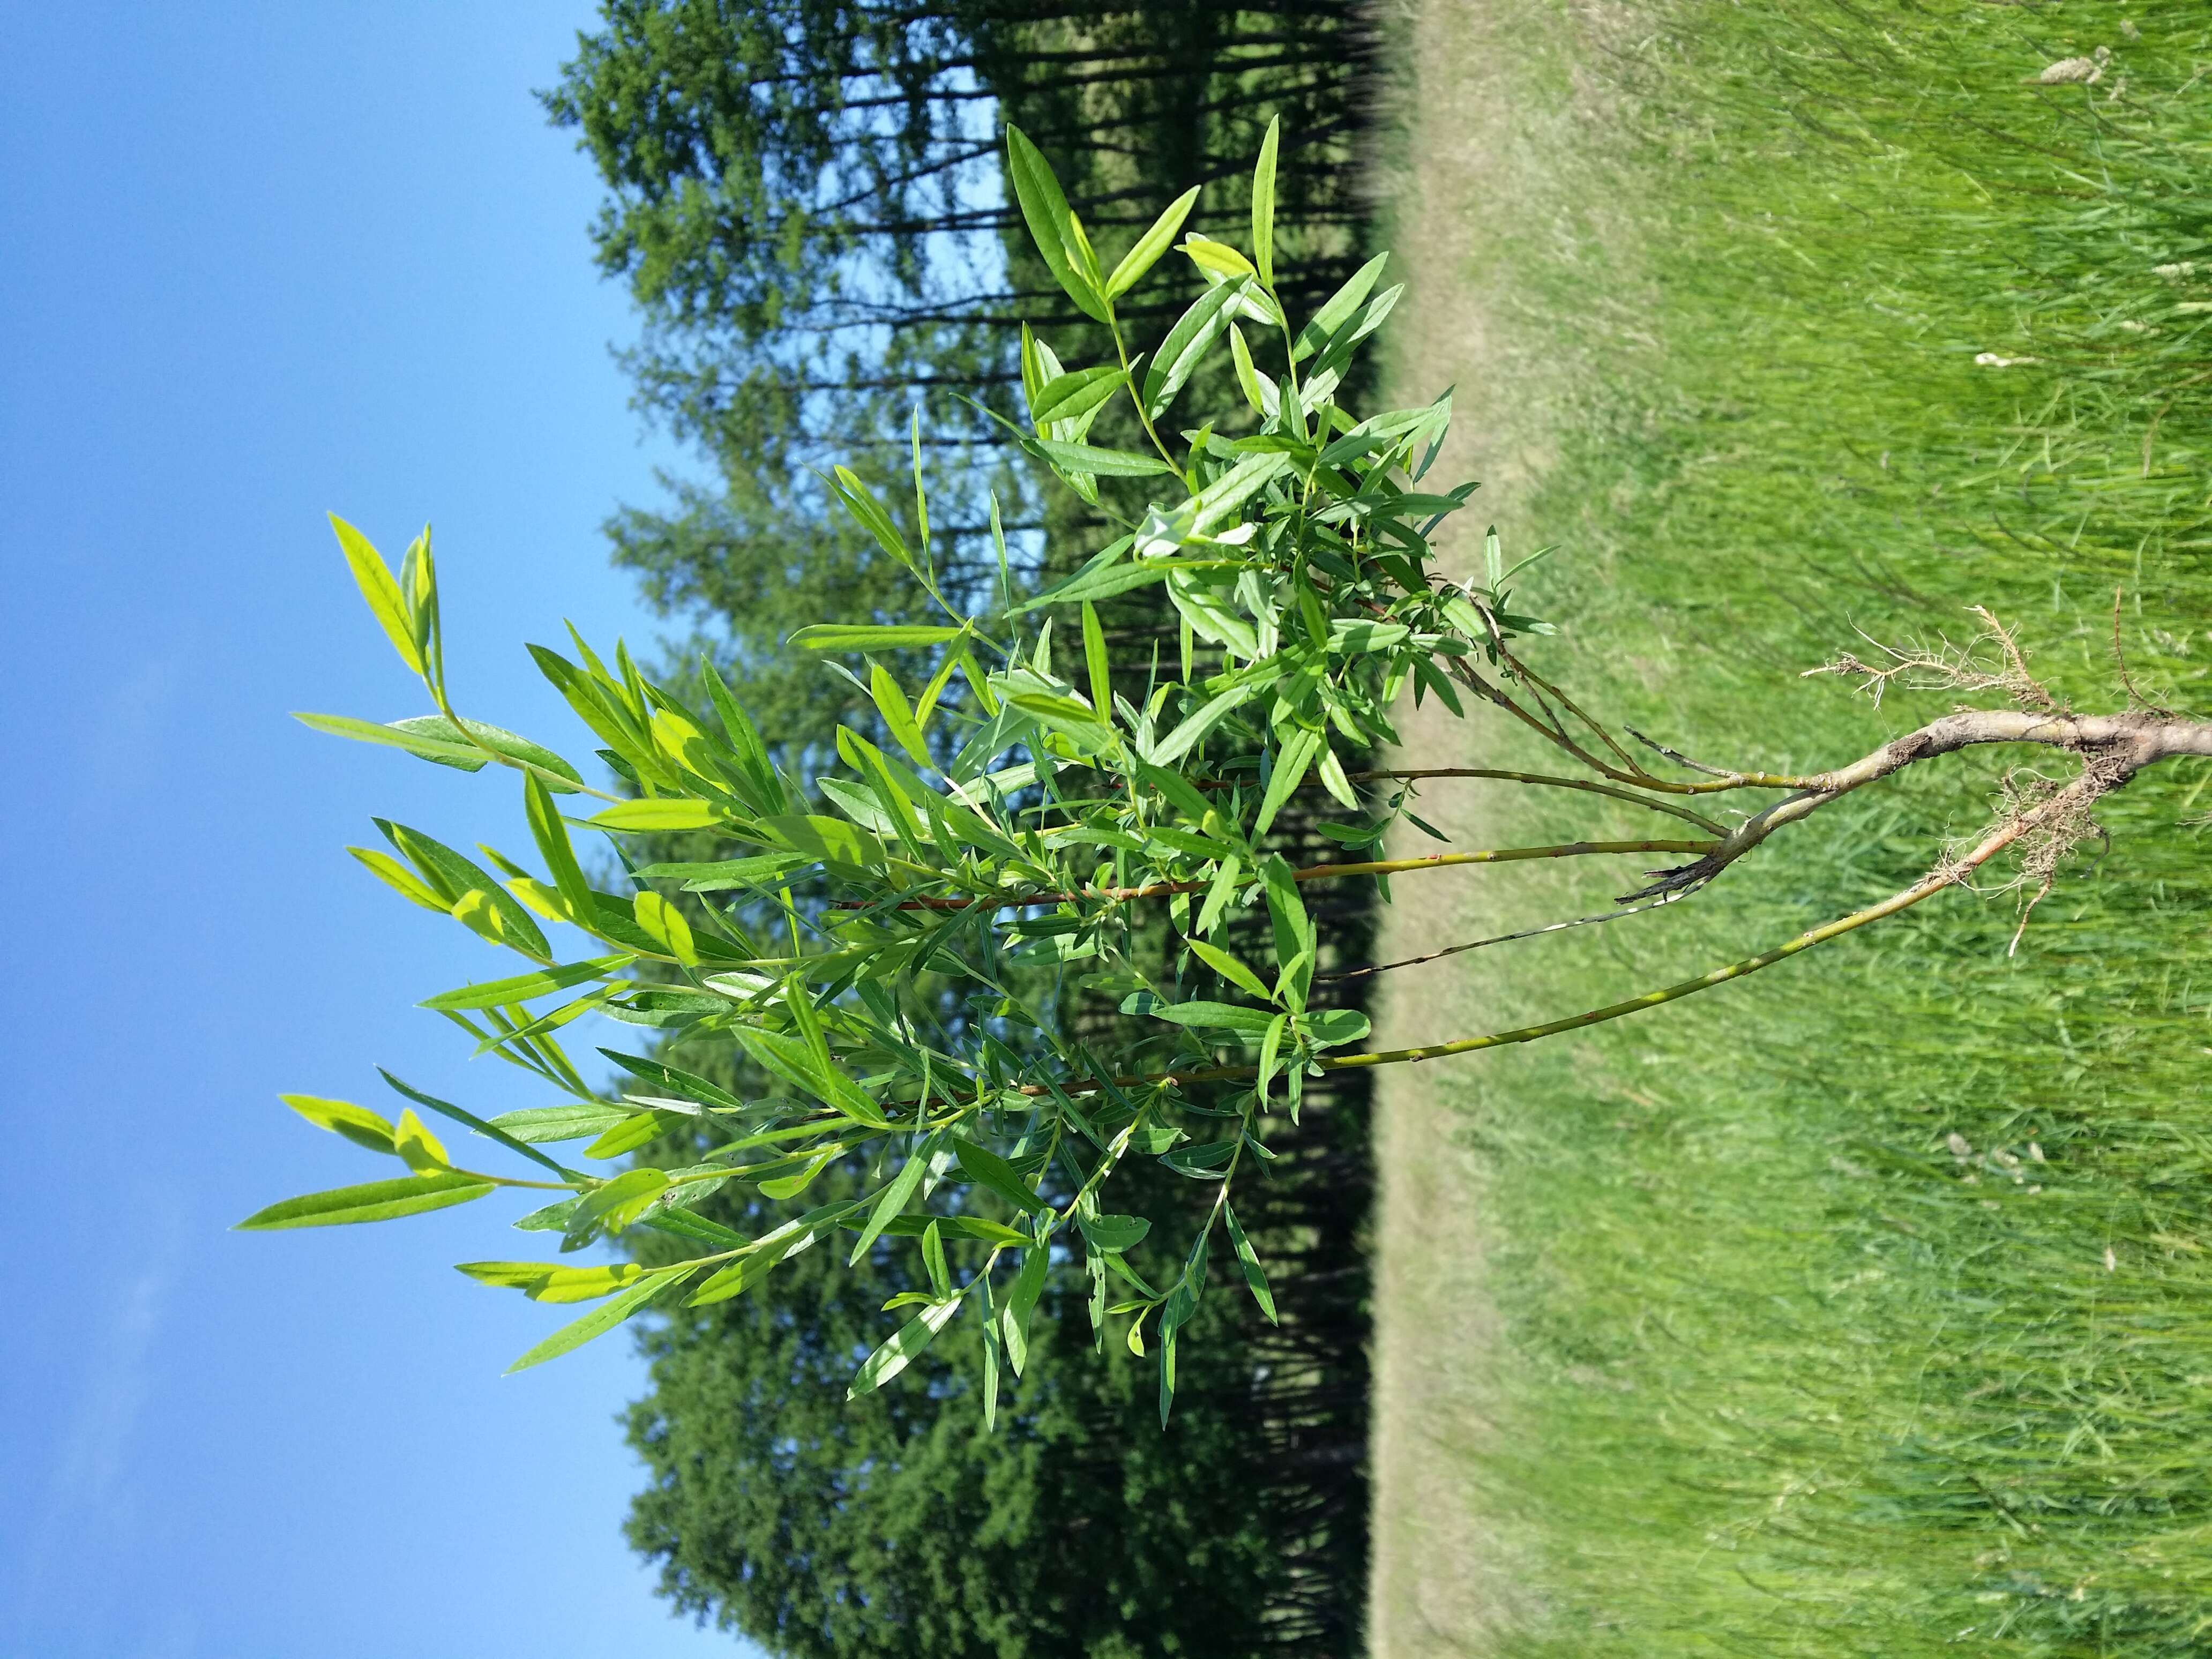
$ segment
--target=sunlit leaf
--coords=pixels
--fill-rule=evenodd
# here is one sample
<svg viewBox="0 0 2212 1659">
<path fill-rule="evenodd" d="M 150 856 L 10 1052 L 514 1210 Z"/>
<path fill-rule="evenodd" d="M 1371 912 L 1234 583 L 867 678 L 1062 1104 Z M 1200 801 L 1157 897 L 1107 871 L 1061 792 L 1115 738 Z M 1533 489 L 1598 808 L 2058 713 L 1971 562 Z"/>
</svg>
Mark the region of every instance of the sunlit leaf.
<svg viewBox="0 0 2212 1659">
<path fill-rule="evenodd" d="M 393 1218 L 465 1203 L 495 1190 L 495 1182 L 451 1171 L 377 1182 L 309 1194 L 270 1206 L 236 1224 L 240 1230 L 275 1230 L 359 1223 Z"/>
</svg>

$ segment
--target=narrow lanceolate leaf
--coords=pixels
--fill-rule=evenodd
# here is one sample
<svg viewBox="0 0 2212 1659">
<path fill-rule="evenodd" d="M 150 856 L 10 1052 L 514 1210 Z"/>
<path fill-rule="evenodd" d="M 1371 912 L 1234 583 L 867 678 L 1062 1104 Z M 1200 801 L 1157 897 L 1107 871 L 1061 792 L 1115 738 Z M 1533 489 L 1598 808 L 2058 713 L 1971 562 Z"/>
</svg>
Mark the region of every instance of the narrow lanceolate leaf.
<svg viewBox="0 0 2212 1659">
<path fill-rule="evenodd" d="M 686 891 L 706 892 L 769 885 L 816 860 L 801 854 L 774 854 L 731 860 L 690 863 L 667 863 L 645 866 L 637 872 L 647 878 L 681 880 Z"/>
<path fill-rule="evenodd" d="M 1304 1020 L 1305 1028 L 1316 1048 L 1336 1047 L 1364 1039 L 1371 1032 L 1371 1024 L 1367 1015 L 1356 1010 L 1334 1009 L 1319 1011 L 1308 1014 Z"/>
<path fill-rule="evenodd" d="M 743 1110 L 744 1102 L 703 1077 L 665 1063 L 601 1048 L 599 1054 L 633 1075 L 677 1094 L 715 1108 L 732 1111 Z"/>
<path fill-rule="evenodd" d="M 891 517 L 862 481 L 847 467 L 838 466 L 826 481 L 854 520 L 869 532 L 887 554 L 908 570 L 915 569 L 915 560 Z"/>
<path fill-rule="evenodd" d="M 590 827 L 627 833 L 678 832 L 713 828 L 726 822 L 726 814 L 707 801 L 678 797 L 629 800 L 610 806 L 586 821 Z"/>
<path fill-rule="evenodd" d="M 503 1007 L 595 979 L 608 977 L 635 963 L 634 956 L 620 955 L 571 963 L 514 977 L 465 987 L 427 1000 L 418 1006 L 434 1011 L 456 1011 Z"/>
<path fill-rule="evenodd" d="M 1264 418 L 1271 418 L 1279 402 L 1279 393 L 1270 380 L 1258 370 L 1241 332 L 1232 324 L 1230 331 L 1233 368 L 1238 384 L 1252 410 Z"/>
<path fill-rule="evenodd" d="M 646 1145 L 672 1127 L 691 1124 L 695 1120 L 684 1115 L 648 1110 L 637 1111 L 611 1126 L 583 1150 L 583 1157 L 597 1160 L 610 1160 Z"/>
<path fill-rule="evenodd" d="M 1064 471 L 1107 477 L 1139 477 L 1163 474 L 1172 471 L 1167 463 L 1157 456 L 1034 438 L 1024 439 L 1022 447 Z"/>
<path fill-rule="evenodd" d="M 659 1169 L 642 1167 L 624 1171 L 584 1195 L 569 1217 L 568 1233 L 571 1242 L 586 1242 L 595 1231 L 619 1232 L 635 1221 L 669 1186 L 668 1176 Z"/>
<path fill-rule="evenodd" d="M 1134 1247 L 1148 1235 L 1152 1223 L 1145 1218 L 1118 1214 L 1102 1214 L 1087 1219 L 1079 1217 L 1079 1226 L 1085 1239 L 1097 1250 L 1121 1253 Z"/>
<path fill-rule="evenodd" d="M 982 1408 L 987 1433 L 994 1432 L 1001 1380 L 1002 1340 L 992 1300 L 991 1285 L 986 1278 L 982 1291 L 985 1300 L 985 1316 L 981 1331 L 983 1373 Z"/>
<path fill-rule="evenodd" d="M 391 570 L 375 548 L 355 526 L 334 514 L 328 515 L 344 556 L 365 601 L 409 668 L 419 675 L 425 672 L 425 663 L 416 640 L 410 611 Z"/>
<path fill-rule="evenodd" d="M 538 774 L 547 774 L 558 781 L 552 787 L 571 793 L 583 787 L 582 775 L 564 758 L 544 746 L 507 730 L 475 720 L 463 720 L 458 725 L 440 714 L 408 718 L 390 723 L 390 729 L 420 739 L 467 746 L 480 761 L 488 749 Z"/>
<path fill-rule="evenodd" d="M 1231 280 L 1239 276 L 1255 276 L 1257 273 L 1255 266 L 1232 246 L 1194 234 L 1181 245 L 1181 250 L 1204 270 Z"/>
<path fill-rule="evenodd" d="M 1104 404 L 1118 391 L 1125 374 L 1118 365 L 1106 365 L 1060 375 L 1045 385 L 1031 404 L 1032 419 L 1041 433 L 1054 422 L 1076 419 Z"/>
<path fill-rule="evenodd" d="M 383 724 L 343 716 L 295 711 L 294 718 L 312 729 L 331 735 L 401 749 L 417 757 L 466 771 L 476 771 L 490 763 L 489 758 L 480 750 L 461 739 L 433 736 L 394 724 Z"/>
<path fill-rule="evenodd" d="M 1251 210 L 1254 261 L 1261 283 L 1273 289 L 1273 243 L 1277 164 L 1280 121 L 1279 115 L 1271 120 L 1262 142 L 1252 185 Z"/>
<path fill-rule="evenodd" d="M 617 1326 L 642 1308 L 664 1288 L 696 1271 L 691 1264 L 687 1263 L 647 1274 L 614 1298 L 561 1329 L 526 1352 L 508 1369 L 509 1375 L 565 1354 Z"/>
<path fill-rule="evenodd" d="M 395 1218 L 471 1201 L 494 1190 L 495 1184 L 475 1176 L 449 1171 L 372 1182 L 301 1196 L 271 1205 L 236 1224 L 239 1230 L 273 1230 L 351 1224 Z"/>
<path fill-rule="evenodd" d="M 1273 1018 L 1271 1011 L 1201 1000 L 1154 1006 L 1151 1011 L 1152 1017 L 1192 1029 L 1223 1030 L 1256 1039 L 1263 1036 Z"/>
<path fill-rule="evenodd" d="M 1146 370 L 1143 398 L 1147 415 L 1157 419 L 1167 408 L 1226 325 L 1229 306 L 1246 291 L 1243 280 L 1233 280 L 1210 289 L 1191 305 L 1170 331 Z"/>
<path fill-rule="evenodd" d="M 1358 270 L 1322 307 L 1295 337 L 1293 358 L 1301 360 L 1315 352 L 1355 313 L 1381 275 L 1389 258 L 1388 253 L 1378 255 Z"/>
<path fill-rule="evenodd" d="M 848 1390 L 848 1400 L 858 1398 L 872 1392 L 898 1375 L 918 1356 L 959 1310 L 963 1302 L 955 1299 L 927 1307 L 901 1328 L 863 1363 Z"/>
<path fill-rule="evenodd" d="M 958 1164 L 970 1179 L 994 1192 L 1020 1209 L 1034 1213 L 1048 1212 L 1053 1206 L 1028 1187 L 1020 1176 L 1008 1162 L 972 1141 L 957 1138 L 953 1144 Z"/>
<path fill-rule="evenodd" d="M 1266 1103 L 1268 1086 L 1277 1070 L 1280 1046 L 1287 1030 L 1288 1014 L 1278 1014 L 1271 1022 L 1261 1040 L 1256 1068 L 1255 1087 L 1262 1106 Z"/>
<path fill-rule="evenodd" d="M 857 1264 L 890 1224 L 903 1212 L 920 1185 L 939 1142 L 934 1135 L 925 1139 L 915 1148 L 896 1177 L 884 1190 L 869 1217 L 848 1264 Z"/>
<path fill-rule="evenodd" d="M 593 915 L 595 908 L 593 890 L 582 872 L 566 829 L 546 785 L 534 774 L 525 779 L 526 814 L 540 853 L 554 878 L 556 888 L 572 916 L 581 919 Z"/>
<path fill-rule="evenodd" d="M 793 851 L 803 854 L 811 861 L 821 861 L 854 870 L 881 870 L 888 856 L 882 842 L 868 832 L 846 822 L 821 814 L 779 816 L 764 821 L 764 828 Z"/>
<path fill-rule="evenodd" d="M 493 1127 L 524 1144 L 556 1142 L 599 1135 L 626 1120 L 630 1114 L 625 1107 L 599 1103 L 581 1103 L 517 1110 L 489 1120 Z"/>
<path fill-rule="evenodd" d="M 699 959 L 690 924 L 677 906 L 658 893 L 648 890 L 636 894 L 632 909 L 638 925 L 679 963 L 686 966 L 696 966 Z"/>
<path fill-rule="evenodd" d="M 346 1102 L 296 1094 L 279 1096 L 283 1102 L 310 1122 L 377 1152 L 392 1153 L 396 1148 L 394 1127 L 377 1113 Z"/>
<path fill-rule="evenodd" d="M 1117 298 L 1132 288 L 1172 245 L 1198 195 L 1198 187 L 1194 187 L 1171 203 L 1115 268 L 1106 282 L 1105 291 L 1109 299 Z"/>
<path fill-rule="evenodd" d="M 1303 780 L 1323 740 L 1317 732 L 1301 727 L 1285 741 L 1276 757 L 1274 767 L 1255 826 L 1255 835 L 1264 834 Z"/>
<path fill-rule="evenodd" d="M 1041 1294 L 1049 1264 L 1049 1250 L 1042 1243 L 1028 1249 L 1000 1317 L 1007 1358 L 1018 1376 L 1024 1372 L 1028 1355 L 1028 1324 Z"/>
<path fill-rule="evenodd" d="M 739 1043 L 752 1059 L 763 1067 L 855 1121 L 875 1129 L 890 1127 L 876 1103 L 840 1070 L 822 1071 L 808 1045 L 798 1038 L 742 1024 L 734 1030 Z"/>
<path fill-rule="evenodd" d="M 1259 688 L 1249 682 L 1221 693 L 1182 721 L 1154 753 L 1154 758 L 1162 767 L 1170 766 L 1189 753 L 1220 721 L 1252 697 Z"/>
<path fill-rule="evenodd" d="M 531 1299 L 549 1303 L 570 1303 L 593 1300 L 630 1286 L 648 1272 L 635 1262 L 580 1267 L 546 1262 L 485 1261 L 456 1264 L 457 1270 L 484 1285 L 522 1290 Z"/>
<path fill-rule="evenodd" d="M 349 846 L 346 850 L 378 877 L 411 902 L 441 914 L 450 914 L 451 904 L 390 855 L 380 851 Z"/>
<path fill-rule="evenodd" d="M 1110 661 L 1102 625 L 1094 605 L 1086 600 L 1081 607 L 1082 629 L 1092 708 L 1103 718 L 1112 707 Z"/>
<path fill-rule="evenodd" d="M 1061 189 L 1045 158 L 1018 129 L 1009 125 L 1007 131 L 1009 173 L 1022 214 L 1033 241 L 1055 279 L 1085 313 L 1103 323 L 1108 318 L 1106 301 L 1079 265 L 1079 256 L 1073 242 L 1073 216 Z"/>
<path fill-rule="evenodd" d="M 855 625 L 823 623 L 799 629 L 789 636 L 786 643 L 799 648 L 823 651 L 876 651 L 920 647 L 939 643 L 956 638 L 963 631 L 957 627 L 926 625 Z"/>
<path fill-rule="evenodd" d="M 1271 1290 L 1249 1241 L 1233 1213 L 1233 1208 L 1224 1206 L 1224 1217 L 1233 1248 L 1253 1297 L 1266 1317 L 1273 1323 L 1279 1323 Z"/>
<path fill-rule="evenodd" d="M 1208 965 L 1231 982 L 1262 1000 L 1272 1000 L 1271 995 L 1257 974 L 1250 968 L 1227 951 L 1200 939 L 1186 940 L 1189 949 Z"/>
<path fill-rule="evenodd" d="M 416 1090 L 383 1067 L 378 1067 L 380 1074 L 394 1091 L 416 1103 L 433 1110 L 537 1163 L 565 1179 L 574 1178 L 573 1173 L 550 1158 L 468 1110 Z"/>
<path fill-rule="evenodd" d="M 922 730 L 895 678 L 879 663 L 871 667 L 870 695 L 890 734 L 918 764 L 926 767 L 935 765 Z"/>
</svg>

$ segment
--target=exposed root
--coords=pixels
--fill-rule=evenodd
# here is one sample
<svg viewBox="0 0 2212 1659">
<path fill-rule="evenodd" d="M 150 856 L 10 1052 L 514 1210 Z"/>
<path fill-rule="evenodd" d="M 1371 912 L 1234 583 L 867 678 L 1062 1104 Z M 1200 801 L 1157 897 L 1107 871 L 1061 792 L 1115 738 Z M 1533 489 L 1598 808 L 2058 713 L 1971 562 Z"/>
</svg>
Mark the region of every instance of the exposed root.
<svg viewBox="0 0 2212 1659">
<path fill-rule="evenodd" d="M 1973 638 L 1962 647 L 1942 636 L 1935 646 L 1891 647 L 1860 634 L 1887 660 L 1870 661 L 1847 652 L 1828 663 L 1804 672 L 1803 677 L 1830 674 L 1860 678 L 1859 688 L 1878 705 L 1893 682 L 1911 690 L 1949 690 L 1969 693 L 2001 692 L 2021 708 L 2056 714 L 2063 706 L 2028 670 L 2026 657 L 2014 635 L 1984 607 L 1969 607 L 1982 625 Z"/>
</svg>

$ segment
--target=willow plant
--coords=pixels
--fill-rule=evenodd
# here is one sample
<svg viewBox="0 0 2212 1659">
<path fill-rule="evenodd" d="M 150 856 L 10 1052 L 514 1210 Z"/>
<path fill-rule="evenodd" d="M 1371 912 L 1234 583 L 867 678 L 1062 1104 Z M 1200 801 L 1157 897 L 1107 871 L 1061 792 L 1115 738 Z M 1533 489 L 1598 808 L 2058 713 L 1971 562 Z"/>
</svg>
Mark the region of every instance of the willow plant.
<svg viewBox="0 0 2212 1659">
<path fill-rule="evenodd" d="M 1025 224 L 1060 287 L 1115 342 L 1113 362 L 1072 368 L 1025 334 L 1021 368 L 1031 424 L 1012 439 L 1100 512 L 1100 478 L 1139 479 L 1155 502 L 1057 586 L 977 617 L 945 598 L 933 561 L 917 435 L 912 536 L 854 471 L 829 481 L 857 528 L 913 578 L 942 623 L 821 622 L 791 639 L 864 687 L 889 743 L 842 727 L 817 799 L 786 769 L 708 663 L 688 688 L 648 679 L 625 651 L 530 649 L 620 781 L 602 790 L 558 754 L 453 706 L 428 532 L 393 571 L 357 530 L 333 521 L 357 585 L 433 711 L 389 725 L 312 714 L 309 725 L 465 771 L 514 775 L 539 868 L 484 848 L 485 865 L 410 828 L 379 821 L 390 850 L 351 849 L 392 889 L 525 959 L 525 970 L 428 999 L 478 1046 L 541 1077 L 560 1100 L 488 1120 L 385 1076 L 407 1103 L 394 1121 L 350 1102 L 286 1096 L 304 1118 L 405 1164 L 406 1174 L 272 1205 L 241 1224 L 267 1230 L 388 1219 L 514 1192 L 551 1197 L 514 1224 L 556 1237 L 561 1255 L 636 1225 L 672 1235 L 691 1252 L 671 1266 L 485 1260 L 460 1270 L 543 1302 L 599 1304 L 522 1355 L 518 1369 L 562 1354 L 665 1297 L 705 1304 L 744 1294 L 803 1249 L 915 1249 L 929 1287 L 893 1298 L 884 1341 L 858 1366 L 854 1395 L 887 1383 L 967 1308 L 981 1324 L 981 1408 L 994 1416 L 1003 1365 L 1019 1372 L 1053 1250 L 1085 1261 L 1094 1330 L 1158 1353 L 1163 1414 L 1173 1396 L 1176 1343 L 1223 1245 L 1269 1318 L 1273 1300 L 1235 1204 L 1309 1078 L 1531 1041 L 1698 993 L 1924 900 L 2025 839 L 2033 876 L 2087 830 L 2094 799 L 2169 754 L 2212 755 L 2212 728 L 2150 710 L 2086 718 L 2049 706 L 1999 629 L 1993 669 L 1970 653 L 1833 666 L 2008 691 L 2016 708 L 1953 715 L 1838 770 L 1806 778 L 1698 767 L 1663 777 L 1526 664 L 1516 647 L 1549 627 L 1520 612 L 1494 532 L 1479 582 L 1441 576 L 1431 540 L 1474 487 L 1428 488 L 1452 400 L 1359 416 L 1338 400 L 1346 367 L 1399 300 L 1376 258 L 1309 319 L 1285 316 L 1275 283 L 1273 129 L 1255 173 L 1249 251 L 1182 231 L 1193 191 L 1106 269 L 1036 149 L 1010 131 L 1008 169 Z M 1303 897 L 1307 886 L 1475 864 L 1618 854 L 1679 856 L 1608 916 L 1674 901 L 1829 801 L 1917 762 L 1978 742 L 2039 742 L 2085 757 L 2073 781 L 2022 793 L 1978 844 L 1894 897 L 1706 975 L 1540 1025 L 1386 1052 L 1364 1051 L 1364 1015 L 1308 1006 L 1317 974 L 1381 971 L 1333 960 Z M 1388 860 L 1375 856 L 1419 780 L 1450 775 L 1583 792 L 1649 807 L 1663 835 Z M 1363 772 L 1358 757 L 1397 743 L 1390 714 L 1407 689 L 1462 714 L 1471 695 L 1538 732 L 1573 763 L 1570 776 L 1477 768 Z M 1112 677 L 1098 603 L 1158 584 L 1180 618 L 1179 650 L 1125 693 Z M 1213 1190 L 1194 1236 L 1169 1241 L 1114 1205 L 1117 1170 L 1150 1158 Z M 1133 354 L 1115 306 L 1172 248 L 1203 274 L 1205 291 L 1149 353 Z M 1299 790 L 1340 802 L 1339 860 L 1297 869 L 1269 846 L 1270 827 Z M 617 1098 L 592 1087 L 562 1045 L 562 1032 L 590 1015 L 663 1034 L 652 1055 L 603 1050 L 624 1079 Z M 1185 430 L 1169 424 L 1195 367 L 1226 349 L 1249 410 Z M 733 1182 L 792 1207 L 783 1224 L 749 1238 L 702 1214 L 701 1200 Z M 708 831 L 745 854 L 714 862 L 634 864 L 624 848 L 678 831 Z M 748 1099 L 672 1060 L 732 1044 L 771 1092 Z M 1087 442 L 1100 410 L 1126 397 L 1152 447 L 1141 453 Z M 1079 1035 L 1062 1013 L 1069 990 L 1119 1004 L 1110 1042 Z M 683 1168 L 612 1166 L 675 1128 L 705 1152 Z M 1729 826 L 1699 811 L 1701 797 L 1764 788 L 1783 798 Z M 501 1171 L 444 1146 L 417 1106 L 517 1161 Z M 809 1186 L 842 1159 L 871 1172 L 856 1196 L 809 1206 Z M 595 884 L 576 831 L 611 836 L 623 890 Z M 1151 907 L 1164 907 L 1176 945 L 1166 968 L 1134 942 Z M 1224 918 L 1261 907 L 1270 923 L 1242 957 L 1227 948 Z M 891 659 L 934 665 L 923 684 L 901 684 Z M 592 941 L 564 961 L 548 924 Z"/>
</svg>

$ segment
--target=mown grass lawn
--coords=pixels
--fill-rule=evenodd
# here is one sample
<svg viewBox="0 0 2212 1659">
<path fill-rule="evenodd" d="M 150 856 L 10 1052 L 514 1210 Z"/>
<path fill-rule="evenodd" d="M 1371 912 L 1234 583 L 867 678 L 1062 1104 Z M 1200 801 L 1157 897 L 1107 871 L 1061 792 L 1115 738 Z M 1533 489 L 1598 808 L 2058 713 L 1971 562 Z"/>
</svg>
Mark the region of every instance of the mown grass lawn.
<svg viewBox="0 0 2212 1659">
<path fill-rule="evenodd" d="M 2212 853 L 2202 833 L 2212 769 L 2188 762 L 2142 779 L 2100 811 L 2112 842 L 2071 865 L 2009 956 L 2019 895 L 1962 893 L 1712 997 L 1584 1036 L 1391 1079 L 1386 1085 L 1375 1631 L 1376 1653 L 2177 1656 L 2212 1651 Z M 2212 20 L 2203 4 L 1620 5 L 1431 0 L 1415 27 L 1399 233 L 1429 319 L 1395 368 L 1407 402 L 1458 377 L 1468 471 L 1510 486 L 1492 510 L 1514 538 L 1563 543 L 1529 594 L 1568 631 L 1547 659 L 1597 707 L 1696 756 L 1783 770 L 1837 763 L 1950 705 L 1894 693 L 1880 708 L 1802 671 L 1862 641 L 1969 636 L 1980 604 L 2015 627 L 2053 692 L 2084 708 L 2124 708 L 2112 635 L 2144 696 L 2202 714 L 2212 655 Z M 2004 767 L 2051 761 L 1988 754 L 1848 804 L 1686 906 L 1577 936 L 1487 951 L 1441 987 L 1393 988 L 1393 1035 L 1443 1038 L 1590 1005 L 1764 946 L 1908 883 L 1988 819 Z M 1401 909 L 1405 938 L 1441 940 L 1604 899 L 1620 871 L 1524 881 L 1496 872 Z M 1497 840 L 1599 828 L 1574 811 L 1468 793 L 1423 810 L 1457 836 Z"/>
</svg>

